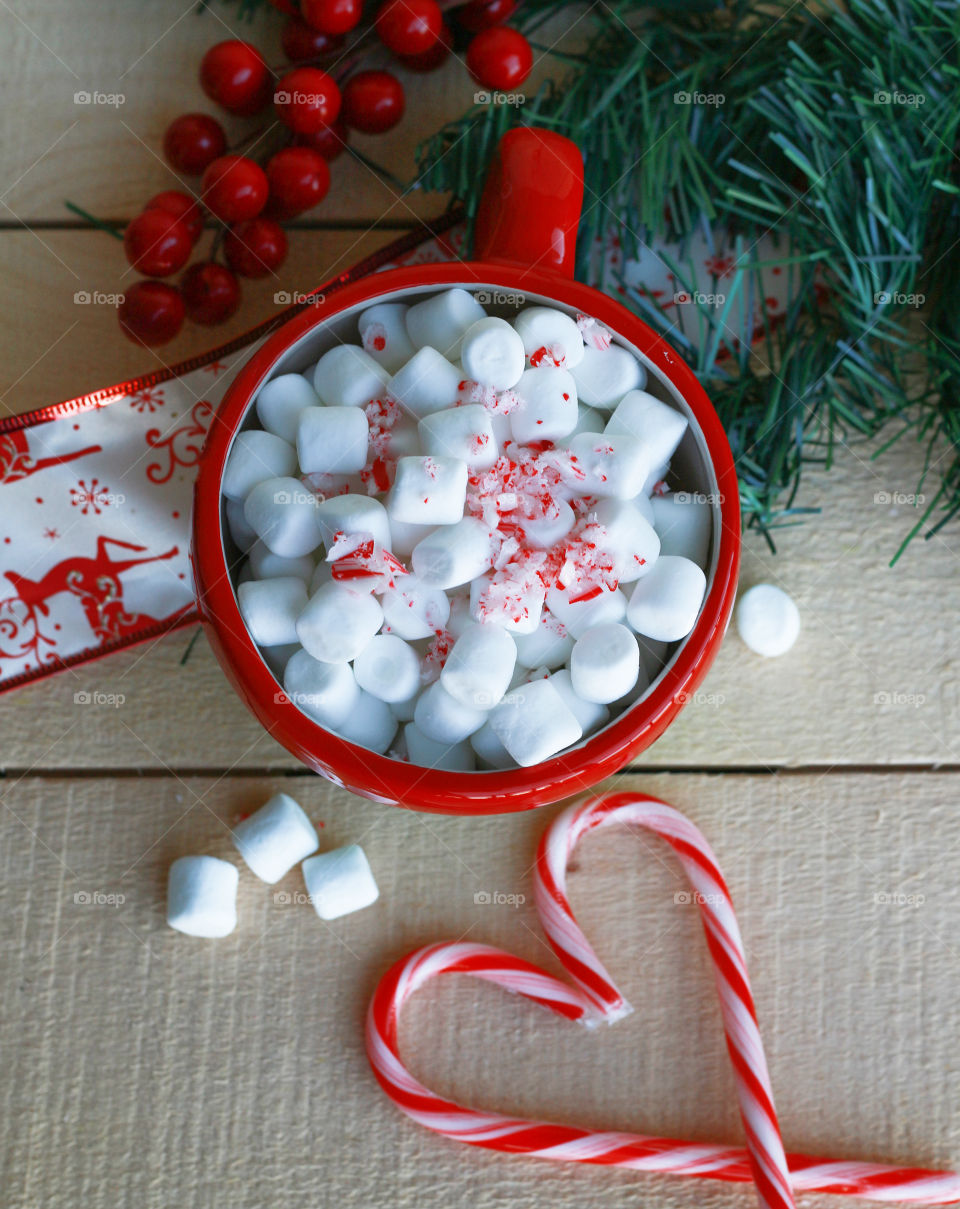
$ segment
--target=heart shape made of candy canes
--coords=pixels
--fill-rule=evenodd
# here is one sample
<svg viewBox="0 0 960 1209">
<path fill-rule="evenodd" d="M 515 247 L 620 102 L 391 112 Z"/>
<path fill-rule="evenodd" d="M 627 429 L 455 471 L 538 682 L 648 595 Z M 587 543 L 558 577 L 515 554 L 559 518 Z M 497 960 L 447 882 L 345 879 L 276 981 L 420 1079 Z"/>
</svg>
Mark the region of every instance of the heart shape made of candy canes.
<svg viewBox="0 0 960 1209">
<path fill-rule="evenodd" d="M 754 1182 L 760 1209 L 793 1209 L 796 1192 L 843 1193 L 879 1202 L 933 1205 L 960 1202 L 959 1174 L 784 1153 L 740 935 L 731 899 L 715 856 L 699 830 L 681 812 L 652 797 L 622 793 L 595 796 L 568 808 L 553 821 L 541 839 L 534 868 L 535 904 L 548 940 L 573 982 L 563 983 L 535 965 L 492 946 L 463 942 L 440 943 L 422 947 L 396 963 L 380 981 L 369 1006 L 366 1034 L 368 1056 L 379 1085 L 405 1114 L 433 1131 L 464 1143 L 521 1155 L 736 1182 Z M 427 982 L 445 973 L 465 974 L 491 982 L 588 1027 L 616 1021 L 632 1010 L 577 924 L 566 893 L 566 873 L 571 856 L 581 838 L 592 830 L 617 825 L 645 828 L 664 838 L 678 856 L 698 905 L 715 971 L 725 1035 L 734 1073 L 747 1144 L 745 1148 L 567 1126 L 479 1111 L 440 1097 L 418 1081 L 404 1065 L 398 1047 L 399 1017 L 405 1001 Z"/>
</svg>

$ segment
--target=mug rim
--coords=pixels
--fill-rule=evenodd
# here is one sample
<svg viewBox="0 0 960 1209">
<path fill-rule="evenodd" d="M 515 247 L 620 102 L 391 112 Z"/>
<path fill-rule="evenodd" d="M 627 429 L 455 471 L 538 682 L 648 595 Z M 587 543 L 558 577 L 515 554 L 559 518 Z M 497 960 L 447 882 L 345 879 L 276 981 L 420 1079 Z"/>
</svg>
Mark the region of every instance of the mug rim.
<svg viewBox="0 0 960 1209">
<path fill-rule="evenodd" d="M 688 364 L 641 319 L 601 291 L 552 271 L 492 260 L 439 262 L 384 270 L 337 289 L 330 299 L 314 303 L 279 328 L 255 351 L 231 383 L 210 426 L 194 490 L 191 555 L 200 613 L 219 661 L 244 701 L 268 732 L 300 760 L 338 785 L 377 801 L 423 811 L 472 815 L 520 811 L 581 792 L 612 774 L 662 734 L 706 672 L 720 644 L 733 608 L 740 554 L 740 513 L 737 480 L 728 440 L 714 407 Z M 398 291 L 455 286 L 492 285 L 521 293 L 531 291 L 595 317 L 642 352 L 671 383 L 699 424 L 719 496 L 720 519 L 715 564 L 695 626 L 648 694 L 575 748 L 528 768 L 467 772 L 422 768 L 358 746 L 316 723 L 288 699 L 243 624 L 224 553 L 220 485 L 228 452 L 260 386 L 285 354 L 307 334 L 344 311 Z"/>
</svg>

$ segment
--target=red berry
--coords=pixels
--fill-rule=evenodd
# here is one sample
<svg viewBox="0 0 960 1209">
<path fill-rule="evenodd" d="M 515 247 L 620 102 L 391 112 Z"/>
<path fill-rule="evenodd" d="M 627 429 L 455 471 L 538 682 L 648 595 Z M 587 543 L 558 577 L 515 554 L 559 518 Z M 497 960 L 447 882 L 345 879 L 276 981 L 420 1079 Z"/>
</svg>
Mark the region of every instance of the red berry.
<svg viewBox="0 0 960 1209">
<path fill-rule="evenodd" d="M 331 53 L 338 49 L 342 43 L 342 38 L 323 33 L 309 25 L 299 17 L 293 17 L 287 22 L 282 32 L 281 41 L 284 54 L 292 62 L 312 60 Z"/>
<path fill-rule="evenodd" d="M 228 223 L 238 222 L 256 217 L 265 206 L 268 196 L 268 184 L 266 176 L 259 165 L 249 158 L 236 155 L 227 155 L 219 158 L 209 165 L 202 178 L 202 201 L 216 218 Z"/>
<path fill-rule="evenodd" d="M 224 251 L 228 264 L 239 275 L 249 278 L 260 278 L 273 272 L 283 263 L 287 253 L 287 239 L 282 227 L 270 219 L 261 217 L 237 225 L 228 231 L 224 241 Z"/>
<path fill-rule="evenodd" d="M 479 33 L 471 41 L 466 55 L 467 67 L 476 81 L 487 88 L 509 92 L 522 84 L 529 74 L 533 64 L 532 48 L 526 38 L 516 30 L 496 25 Z"/>
<path fill-rule="evenodd" d="M 124 248 L 129 263 L 140 272 L 153 277 L 165 277 L 179 270 L 188 260 L 193 245 L 189 230 L 185 223 L 168 211 L 159 208 L 146 210 L 129 223 L 124 232 Z"/>
<path fill-rule="evenodd" d="M 375 19 L 375 28 L 380 39 L 390 50 L 399 55 L 419 55 L 430 49 L 439 38 L 443 24 L 442 12 L 435 0 L 388 0 L 380 9 Z"/>
<path fill-rule="evenodd" d="M 190 175 L 200 175 L 211 162 L 225 151 L 227 143 L 226 135 L 221 125 L 211 116 L 200 113 L 191 113 L 176 118 L 166 130 L 163 142 L 164 153 L 171 166 L 177 171 Z"/>
<path fill-rule="evenodd" d="M 175 287 L 163 282 L 146 280 L 135 282 L 126 292 L 123 300 L 118 306 L 118 316 L 121 328 L 125 335 L 134 342 L 149 347 L 163 345 L 177 335 L 182 325 L 184 317 L 184 305 L 182 297 Z"/>
<path fill-rule="evenodd" d="M 145 211 L 156 209 L 164 211 L 179 219 L 187 228 L 192 244 L 196 243 L 203 231 L 203 215 L 199 204 L 190 195 L 178 190 L 167 190 L 156 195 L 149 200 L 144 207 Z"/>
<path fill-rule="evenodd" d="M 398 56 L 402 65 L 409 70 L 416 72 L 428 72 L 439 68 L 446 60 L 451 52 L 453 44 L 453 36 L 450 27 L 444 22 L 439 39 L 426 51 L 416 55 L 406 55 Z"/>
<path fill-rule="evenodd" d="M 316 206 L 329 191 L 330 173 L 326 161 L 320 153 L 308 147 L 291 146 L 280 150 L 268 161 L 266 171 L 270 192 L 270 209 L 280 217 L 292 217 Z"/>
<path fill-rule="evenodd" d="M 304 21 L 318 31 L 330 35 L 338 35 L 346 33 L 356 27 L 362 17 L 362 0 L 301 0 L 301 10 Z"/>
<path fill-rule="evenodd" d="M 225 267 L 213 261 L 192 264 L 181 279 L 180 287 L 187 315 L 192 321 L 204 325 L 215 325 L 231 317 L 236 311 L 240 303 L 240 287 L 236 275 Z"/>
<path fill-rule="evenodd" d="M 457 14 L 458 22 L 464 30 L 473 34 L 503 23 L 512 15 L 516 8 L 516 0 L 470 0 Z"/>
<path fill-rule="evenodd" d="M 312 133 L 335 121 L 340 111 L 341 101 L 340 91 L 333 79 L 321 69 L 312 67 L 298 67 L 285 74 L 278 83 L 274 96 L 274 106 L 279 119 L 296 133 Z"/>
<path fill-rule="evenodd" d="M 261 54 L 252 44 L 237 40 L 228 40 L 215 45 L 206 52 L 200 65 L 200 84 L 206 95 L 232 113 L 247 116 L 257 113 L 269 100 L 271 83 L 269 69 Z"/>
<path fill-rule="evenodd" d="M 297 136 L 297 144 L 316 150 L 326 161 L 331 161 L 339 156 L 345 150 L 348 134 L 344 121 L 341 116 L 332 126 L 325 126 L 310 134 L 302 134 Z"/>
<path fill-rule="evenodd" d="M 405 106 L 404 90 L 399 80 L 390 73 L 381 71 L 363 71 L 349 78 L 344 88 L 343 96 L 344 116 L 348 125 L 361 132 L 373 134 L 385 132 L 395 126 L 402 118 Z"/>
</svg>

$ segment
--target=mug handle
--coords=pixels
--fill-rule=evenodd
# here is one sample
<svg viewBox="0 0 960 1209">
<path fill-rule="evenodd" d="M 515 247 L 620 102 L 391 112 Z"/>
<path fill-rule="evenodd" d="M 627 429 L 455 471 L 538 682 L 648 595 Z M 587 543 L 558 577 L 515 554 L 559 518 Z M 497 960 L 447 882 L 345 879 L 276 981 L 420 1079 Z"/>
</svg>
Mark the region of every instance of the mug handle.
<svg viewBox="0 0 960 1209">
<path fill-rule="evenodd" d="M 584 192 L 582 155 L 577 145 L 567 138 L 542 128 L 523 127 L 510 130 L 501 138 L 482 193 L 475 224 L 475 257 L 480 260 L 508 261 L 530 269 L 552 269 L 567 277 L 573 277 L 576 239 Z"/>
</svg>

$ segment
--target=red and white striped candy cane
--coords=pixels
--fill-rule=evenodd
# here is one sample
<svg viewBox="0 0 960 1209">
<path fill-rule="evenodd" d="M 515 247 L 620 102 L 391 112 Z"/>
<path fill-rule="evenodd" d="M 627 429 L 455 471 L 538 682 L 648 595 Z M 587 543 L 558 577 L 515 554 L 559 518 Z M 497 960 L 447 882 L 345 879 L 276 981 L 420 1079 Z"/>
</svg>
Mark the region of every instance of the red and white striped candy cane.
<svg viewBox="0 0 960 1209">
<path fill-rule="evenodd" d="M 536 903 L 548 940 L 575 984 L 563 983 L 534 965 L 491 946 L 466 942 L 442 943 L 421 948 L 395 964 L 379 983 L 369 1007 L 366 1038 L 370 1063 L 383 1090 L 410 1118 L 444 1136 L 481 1147 L 536 1157 L 622 1167 L 638 1171 L 755 1183 L 760 1209 L 793 1209 L 796 1192 L 841 1193 L 880 1202 L 928 1205 L 960 1202 L 960 1174 L 784 1154 L 750 987 L 742 943 L 729 893 L 713 852 L 698 829 L 678 811 L 653 797 L 611 793 L 594 797 L 559 814 L 541 839 L 534 874 Z M 566 894 L 566 872 L 571 854 L 584 833 L 613 824 L 643 827 L 664 838 L 678 855 L 699 906 L 716 974 L 725 1031 L 747 1137 L 747 1148 L 572 1127 L 474 1110 L 436 1095 L 414 1077 L 399 1058 L 398 1018 L 405 1001 L 428 981 L 443 974 L 458 973 L 484 979 L 531 1000 L 564 1017 L 590 1026 L 619 1019 L 631 1009 L 578 926 Z"/>
</svg>

